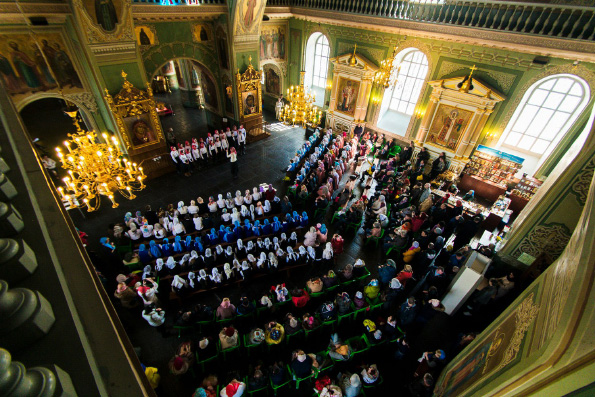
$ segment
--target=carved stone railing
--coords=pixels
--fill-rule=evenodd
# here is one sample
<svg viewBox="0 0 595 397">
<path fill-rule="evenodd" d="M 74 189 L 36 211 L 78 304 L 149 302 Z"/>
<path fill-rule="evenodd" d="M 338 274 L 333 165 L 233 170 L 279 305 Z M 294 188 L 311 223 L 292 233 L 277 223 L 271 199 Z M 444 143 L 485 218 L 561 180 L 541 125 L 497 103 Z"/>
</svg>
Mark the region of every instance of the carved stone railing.
<svg viewBox="0 0 595 397">
<path fill-rule="evenodd" d="M 87 396 L 92 397 L 106 395 L 149 396 L 155 395 L 119 320 L 68 215 L 60 202 L 55 190 L 50 188 L 50 178 L 43 168 L 14 106 L 4 88 L 0 84 L 0 348 L 0 396 Z"/>
</svg>

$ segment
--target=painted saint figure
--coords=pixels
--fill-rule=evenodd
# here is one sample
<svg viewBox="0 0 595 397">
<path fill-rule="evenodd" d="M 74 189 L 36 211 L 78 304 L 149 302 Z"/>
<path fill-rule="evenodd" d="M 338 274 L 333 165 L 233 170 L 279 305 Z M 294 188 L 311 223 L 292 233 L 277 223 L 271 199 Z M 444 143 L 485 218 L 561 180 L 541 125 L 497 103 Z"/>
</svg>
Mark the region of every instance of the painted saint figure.
<svg viewBox="0 0 595 397">
<path fill-rule="evenodd" d="M 144 30 L 144 28 L 141 28 L 139 34 L 139 40 L 141 45 L 151 45 L 151 43 L 150 39 Z"/>
<path fill-rule="evenodd" d="M 12 50 L 10 54 L 13 65 L 14 64 L 21 79 L 29 88 L 33 89 L 34 92 L 42 89 L 42 84 L 41 79 L 37 71 L 35 62 L 26 54 L 19 50 L 17 42 L 10 42 L 9 45 Z"/>
<path fill-rule="evenodd" d="M 118 19 L 116 11 L 114 6 L 112 0 L 95 0 L 95 8 L 97 23 L 105 30 L 109 32 L 115 30 Z"/>
<path fill-rule="evenodd" d="M 249 29 L 253 22 L 254 18 L 254 9 L 256 6 L 256 0 L 247 0 L 247 7 L 246 12 L 244 16 L 244 23 L 247 28 Z"/>
<path fill-rule="evenodd" d="M 352 98 L 355 92 L 354 88 L 352 86 L 351 81 L 347 81 L 346 85 L 342 91 L 342 101 L 340 105 L 340 110 L 347 112 L 351 111 L 350 110 L 350 106 L 352 101 Z"/>
</svg>

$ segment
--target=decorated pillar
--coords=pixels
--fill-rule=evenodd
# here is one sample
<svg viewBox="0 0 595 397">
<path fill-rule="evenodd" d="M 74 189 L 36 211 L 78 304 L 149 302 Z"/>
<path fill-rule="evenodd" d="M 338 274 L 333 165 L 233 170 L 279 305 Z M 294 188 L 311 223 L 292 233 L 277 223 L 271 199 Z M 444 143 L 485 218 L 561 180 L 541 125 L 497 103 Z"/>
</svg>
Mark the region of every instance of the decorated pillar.
<svg viewBox="0 0 595 397">
<path fill-rule="evenodd" d="M 436 92 L 431 95 L 428 107 L 426 111 L 420 127 L 415 139 L 415 143 L 419 146 L 425 139 L 431 122 L 434 116 L 434 113 L 436 109 L 437 104 L 439 101 L 439 97 L 441 90 L 437 89 Z"/>
</svg>

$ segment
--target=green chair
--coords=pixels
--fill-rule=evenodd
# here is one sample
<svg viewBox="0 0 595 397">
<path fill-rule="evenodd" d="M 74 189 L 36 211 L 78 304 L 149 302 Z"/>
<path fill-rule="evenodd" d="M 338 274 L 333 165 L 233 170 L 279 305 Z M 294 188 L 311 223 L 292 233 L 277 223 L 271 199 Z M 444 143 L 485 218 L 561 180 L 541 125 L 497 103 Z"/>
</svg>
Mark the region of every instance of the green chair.
<svg viewBox="0 0 595 397">
<path fill-rule="evenodd" d="M 291 375 L 289 366 L 287 364 L 286 366 L 285 375 L 285 379 L 282 383 L 278 385 L 274 385 L 271 379 L 270 380 L 270 384 L 273 391 L 273 393 L 276 397 L 278 390 L 286 386 L 291 383 L 293 379 Z M 216 394 L 219 395 L 219 394 L 220 393 Z"/>
<path fill-rule="evenodd" d="M 369 277 L 371 274 L 367 268 L 364 268 L 364 274 L 363 274 L 355 279 L 358 281 L 362 281 Z"/>
<path fill-rule="evenodd" d="M 379 241 L 381 241 L 385 233 L 385 232 L 384 228 L 381 232 L 380 236 L 373 236 L 366 239 L 365 245 L 367 245 L 371 242 L 374 242 L 376 247 L 378 247 L 378 246 Z"/>
<path fill-rule="evenodd" d="M 215 360 L 218 358 L 219 352 L 219 346 L 217 349 L 217 353 L 214 355 L 210 357 L 208 357 L 202 360 L 200 358 L 198 352 L 196 352 L 196 363 L 201 366 L 201 372 L 204 373 L 205 371 L 205 364 Z"/>
<path fill-rule="evenodd" d="M 322 296 L 326 293 L 324 289 L 319 292 L 311 292 L 310 288 L 306 287 L 306 289 L 311 300 L 312 299 L 317 298 Z"/>
<path fill-rule="evenodd" d="M 354 233 L 357 233 L 358 229 L 359 230 L 363 223 L 363 218 L 360 222 L 356 223 L 351 223 L 347 226 L 346 231 L 347 232 L 352 229 L 353 229 Z"/>
<path fill-rule="evenodd" d="M 304 330 L 305 332 L 306 340 L 314 333 L 322 329 L 322 324 L 321 322 L 319 326 L 314 328 L 310 330 L 306 329 Z"/>
<path fill-rule="evenodd" d="M 129 253 L 127 252 L 132 252 L 132 241 L 130 240 L 129 239 L 126 243 L 117 245 L 116 248 L 116 252 L 124 256 L 124 254 Z M 141 263 L 141 267 L 142 269 L 142 265 Z"/>
<path fill-rule="evenodd" d="M 350 338 L 345 341 L 351 348 L 352 352 L 351 357 L 369 350 L 370 346 L 365 335 L 360 335 L 362 336 L 357 336 Z M 359 348 L 356 347 L 359 346 Z"/>
<path fill-rule="evenodd" d="M 182 333 L 188 331 L 192 331 L 194 330 L 194 326 L 180 326 L 174 325 L 173 328 L 178 331 L 178 338 L 181 338 Z"/>
<path fill-rule="evenodd" d="M 326 213 L 330 207 L 330 206 L 332 202 L 330 199 L 326 207 L 317 209 L 316 210 L 314 214 L 314 218 L 316 219 L 319 215 L 320 214 L 326 214 Z"/>
<path fill-rule="evenodd" d="M 315 354 L 318 356 L 322 357 L 322 362 L 319 363 L 319 367 L 316 372 L 315 378 L 316 378 L 320 375 L 319 374 L 330 369 L 335 365 L 328 355 L 328 351 L 324 350 Z"/>
<path fill-rule="evenodd" d="M 215 319 L 216 324 L 220 327 L 223 327 L 228 325 L 232 323 L 235 320 L 236 316 L 231 317 L 233 318 L 225 319 L 217 319 L 215 316 L 216 320 Z M 216 314 L 215 315 L 216 317 Z"/>
<path fill-rule="evenodd" d="M 286 332 L 285 335 L 285 340 L 286 344 L 289 344 L 291 339 L 292 340 L 298 339 L 304 336 L 305 334 L 303 329 L 300 329 L 300 330 L 292 334 L 290 334 Z"/>
<path fill-rule="evenodd" d="M 241 346 L 242 345 L 241 340 L 242 339 L 238 338 L 238 343 L 237 345 L 226 349 L 222 349 L 220 340 L 218 340 L 218 348 L 219 352 L 223 354 L 223 357 L 224 361 L 227 361 L 227 354 L 229 354 L 238 350 Z"/>
<path fill-rule="evenodd" d="M 385 252 L 385 256 L 388 257 L 392 252 L 394 256 L 396 254 L 401 254 L 405 248 L 405 246 L 398 247 L 392 246 Z"/>
<path fill-rule="evenodd" d="M 199 326 L 199 330 L 201 333 L 205 333 L 205 328 L 211 328 L 215 324 L 216 316 L 214 311 L 213 313 L 213 317 L 209 320 L 197 321 L 195 324 Z"/>
<path fill-rule="evenodd" d="M 371 389 L 375 389 L 383 383 L 383 378 L 381 374 L 380 373 L 378 378 L 375 383 L 369 384 L 362 382 L 363 388 L 364 389 L 370 390 Z"/>
<path fill-rule="evenodd" d="M 282 302 L 276 301 L 273 305 L 278 308 L 279 308 L 288 304 L 292 303 L 292 297 L 290 293 L 288 293 L 288 294 L 285 301 L 280 301 Z"/>
<path fill-rule="evenodd" d="M 246 385 L 246 392 L 251 396 L 257 393 L 262 393 L 260 392 L 266 391 L 266 395 L 268 396 L 269 395 L 268 388 L 269 385 L 267 384 L 259 388 L 255 389 L 250 389 L 248 385 L 248 376 L 245 376 L 244 381 L 244 382 Z"/>
<path fill-rule="evenodd" d="M 298 378 L 295 374 L 294 372 L 288 364 L 288 366 L 289 372 L 291 376 L 291 377 L 296 383 L 296 390 L 298 390 L 301 382 L 311 379 L 313 376 L 313 374 L 311 374 L 307 376 L 302 378 Z"/>
<path fill-rule="evenodd" d="M 244 347 L 249 357 L 250 355 L 251 357 L 251 353 L 258 350 L 263 350 L 263 344 L 265 344 L 264 340 L 262 343 L 258 344 L 254 344 L 250 343 L 249 336 L 248 334 L 244 334 L 243 337 Z"/>
<path fill-rule="evenodd" d="M 354 313 L 355 312 L 351 311 L 349 313 L 341 315 L 338 315 L 337 320 L 337 325 L 340 326 L 342 321 L 346 319 L 348 319 L 348 320 L 352 318 Z M 351 305 L 353 309 L 353 304 L 351 304 Z"/>
</svg>

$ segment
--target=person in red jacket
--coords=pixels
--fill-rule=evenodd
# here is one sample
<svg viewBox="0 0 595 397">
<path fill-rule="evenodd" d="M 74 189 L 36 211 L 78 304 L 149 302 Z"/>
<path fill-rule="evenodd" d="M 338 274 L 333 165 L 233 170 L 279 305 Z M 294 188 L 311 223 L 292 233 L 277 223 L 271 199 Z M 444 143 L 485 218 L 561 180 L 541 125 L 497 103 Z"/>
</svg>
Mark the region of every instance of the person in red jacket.
<svg viewBox="0 0 595 397">
<path fill-rule="evenodd" d="M 408 279 L 412 278 L 413 274 L 412 266 L 410 265 L 405 265 L 403 270 L 398 273 L 396 277 L 403 286 L 404 287 L 405 287 Z"/>
<path fill-rule="evenodd" d="M 414 216 L 411 221 L 412 229 L 414 233 L 419 231 L 423 225 L 427 218 L 427 214 L 425 212 L 421 212 L 419 216 Z"/>
<path fill-rule="evenodd" d="M 309 300 L 309 296 L 307 292 L 303 289 L 299 288 L 292 291 L 292 299 L 293 303 L 296 308 L 300 308 L 305 306 Z"/>
<path fill-rule="evenodd" d="M 340 255 L 343 251 L 344 245 L 344 239 L 338 234 L 334 234 L 331 241 L 332 248 L 333 248 L 334 257 L 335 259 L 339 253 Z"/>
</svg>

